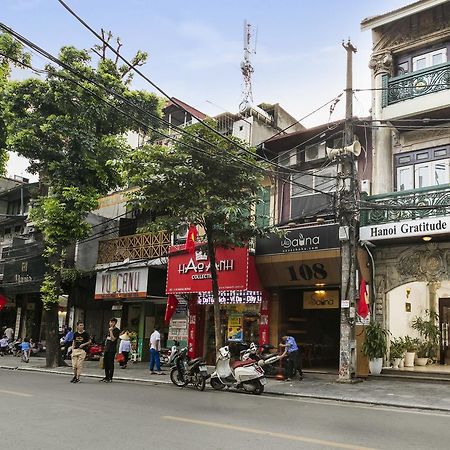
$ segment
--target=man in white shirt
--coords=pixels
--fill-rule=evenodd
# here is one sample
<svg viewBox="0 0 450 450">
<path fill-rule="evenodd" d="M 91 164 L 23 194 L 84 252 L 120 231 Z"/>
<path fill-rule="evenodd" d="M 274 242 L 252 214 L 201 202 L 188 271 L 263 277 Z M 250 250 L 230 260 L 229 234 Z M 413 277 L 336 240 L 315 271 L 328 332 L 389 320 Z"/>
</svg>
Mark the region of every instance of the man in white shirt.
<svg viewBox="0 0 450 450">
<path fill-rule="evenodd" d="M 149 368 L 152 374 L 159 374 L 163 375 L 160 366 L 160 357 L 159 353 L 161 349 L 161 337 L 159 332 L 155 326 L 154 330 L 150 337 L 150 359 Z M 156 372 L 154 370 L 156 364 Z"/>
<path fill-rule="evenodd" d="M 14 331 L 11 327 L 7 327 L 4 332 L 4 333 L 10 343 L 13 339 Z"/>
</svg>

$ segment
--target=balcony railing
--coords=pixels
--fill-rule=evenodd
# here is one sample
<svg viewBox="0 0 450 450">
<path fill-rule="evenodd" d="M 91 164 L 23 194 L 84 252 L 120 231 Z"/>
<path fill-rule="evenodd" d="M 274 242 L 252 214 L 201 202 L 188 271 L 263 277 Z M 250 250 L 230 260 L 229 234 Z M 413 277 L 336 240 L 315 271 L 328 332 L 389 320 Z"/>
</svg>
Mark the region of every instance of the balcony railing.
<svg viewBox="0 0 450 450">
<path fill-rule="evenodd" d="M 449 62 L 411 73 L 390 78 L 386 74 L 382 79 L 383 94 L 382 100 L 383 107 L 403 101 L 443 90 L 450 89 L 450 62 Z"/>
<path fill-rule="evenodd" d="M 450 215 L 450 207 L 445 206 L 450 204 L 450 184 L 437 186 L 397 192 L 366 197 L 363 200 L 371 203 L 381 205 L 362 211 L 361 222 L 363 226 L 368 225 L 388 223 L 408 220 L 421 219 L 427 217 L 436 217 Z M 434 205 L 437 208 L 427 208 Z M 383 205 L 382 209 L 378 208 Z"/>
<path fill-rule="evenodd" d="M 109 263 L 123 261 L 127 259 L 134 260 L 155 259 L 167 255 L 171 244 L 171 234 L 165 231 L 141 234 L 127 236 L 101 241 L 99 243 L 97 264 Z"/>
</svg>

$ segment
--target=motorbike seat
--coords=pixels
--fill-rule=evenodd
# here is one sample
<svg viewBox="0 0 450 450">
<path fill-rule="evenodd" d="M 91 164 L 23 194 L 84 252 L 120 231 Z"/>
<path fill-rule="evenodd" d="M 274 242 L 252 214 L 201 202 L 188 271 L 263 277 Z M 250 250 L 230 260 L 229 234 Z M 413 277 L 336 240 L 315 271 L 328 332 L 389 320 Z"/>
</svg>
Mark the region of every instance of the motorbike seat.
<svg viewBox="0 0 450 450">
<path fill-rule="evenodd" d="M 191 359 L 188 363 L 189 366 L 190 364 L 190 366 L 202 361 L 202 359 L 203 358 L 199 357 L 197 358 L 196 358 L 192 360 Z"/>
<path fill-rule="evenodd" d="M 249 360 L 242 361 L 238 360 L 234 362 L 233 361 L 232 368 L 235 369 L 239 367 L 242 367 L 251 365 L 255 364 L 256 361 L 255 361 L 251 359 L 247 359 Z"/>
</svg>

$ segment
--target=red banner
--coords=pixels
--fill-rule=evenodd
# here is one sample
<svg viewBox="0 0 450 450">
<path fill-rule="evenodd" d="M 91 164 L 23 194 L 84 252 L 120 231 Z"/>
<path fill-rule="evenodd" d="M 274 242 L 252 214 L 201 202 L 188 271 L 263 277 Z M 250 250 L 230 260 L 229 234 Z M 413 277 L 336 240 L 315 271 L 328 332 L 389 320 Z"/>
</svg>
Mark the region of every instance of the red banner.
<svg viewBox="0 0 450 450">
<path fill-rule="evenodd" d="M 184 250 L 184 245 L 179 246 L 171 246 L 169 254 L 166 290 L 167 294 L 187 293 L 210 292 L 212 289 L 212 285 L 209 260 L 206 254 L 206 249 L 200 250 L 198 246 L 194 254 L 188 253 Z M 227 249 L 221 248 L 216 249 L 216 263 L 219 291 L 244 290 L 248 289 L 248 248 L 236 248 Z"/>
</svg>

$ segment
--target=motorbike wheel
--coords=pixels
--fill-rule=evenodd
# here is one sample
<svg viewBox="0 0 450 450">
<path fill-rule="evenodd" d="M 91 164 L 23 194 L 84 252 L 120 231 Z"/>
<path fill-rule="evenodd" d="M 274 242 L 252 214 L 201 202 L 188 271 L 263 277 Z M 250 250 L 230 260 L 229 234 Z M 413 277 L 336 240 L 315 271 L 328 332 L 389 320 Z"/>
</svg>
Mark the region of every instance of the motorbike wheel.
<svg viewBox="0 0 450 450">
<path fill-rule="evenodd" d="M 185 387 L 187 384 L 188 383 L 181 378 L 177 367 L 173 367 L 170 373 L 170 378 L 174 385 L 178 386 L 179 387 Z"/>
<path fill-rule="evenodd" d="M 252 392 L 256 395 L 259 395 L 263 393 L 264 391 L 264 387 L 259 380 L 255 380 L 253 383 L 253 384 L 255 388 L 256 389 Z"/>
<path fill-rule="evenodd" d="M 198 390 L 203 391 L 205 390 L 206 382 L 205 378 L 199 373 L 197 373 L 196 376 L 195 385 Z"/>
<path fill-rule="evenodd" d="M 224 389 L 225 385 L 217 378 L 211 378 L 210 383 L 211 387 L 216 390 L 220 390 Z"/>
</svg>

